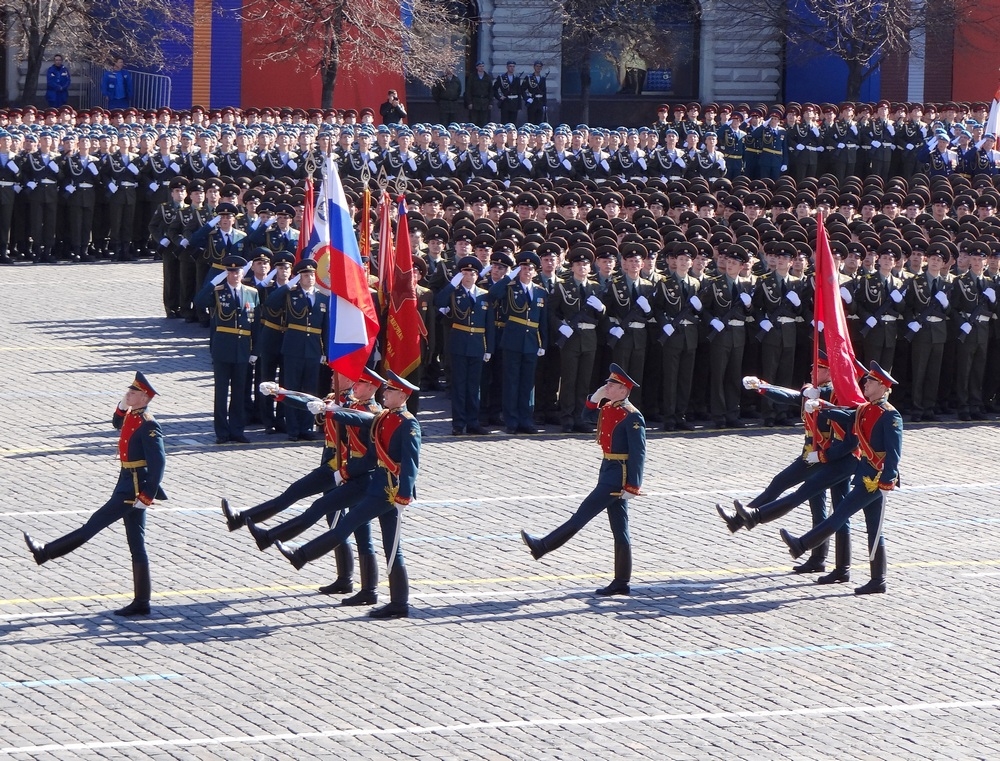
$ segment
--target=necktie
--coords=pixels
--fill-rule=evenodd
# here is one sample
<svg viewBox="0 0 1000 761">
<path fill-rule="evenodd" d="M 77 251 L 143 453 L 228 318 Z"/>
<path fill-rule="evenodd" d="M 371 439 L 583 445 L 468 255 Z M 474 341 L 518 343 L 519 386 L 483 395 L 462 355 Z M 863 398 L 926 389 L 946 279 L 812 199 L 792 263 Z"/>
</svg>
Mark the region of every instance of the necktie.
<svg viewBox="0 0 1000 761">
<path fill-rule="evenodd" d="M 586 299 L 586 295 L 584 286 L 581 282 L 578 286 L 578 294 L 581 304 L 581 308 Z"/>
<path fill-rule="evenodd" d="M 224 234 L 223 236 L 224 246 L 228 251 L 230 244 L 230 238 L 228 234 Z"/>
<path fill-rule="evenodd" d="M 689 295 L 688 287 L 687 283 L 683 280 L 680 280 L 680 286 L 681 294 L 686 301 Z"/>
<path fill-rule="evenodd" d="M 737 284 L 734 279 L 731 285 L 731 299 L 734 303 L 738 297 L 738 289 Z"/>
<path fill-rule="evenodd" d="M 235 303 L 238 304 L 240 303 L 240 295 L 238 286 L 232 289 L 233 298 Z"/>
<path fill-rule="evenodd" d="M 784 296 L 787 292 L 787 287 L 784 279 L 779 278 L 778 282 L 779 284 L 779 296 Z"/>
<path fill-rule="evenodd" d="M 637 300 L 639 296 L 637 285 L 634 281 L 631 288 L 631 295 L 633 302 Z"/>
</svg>

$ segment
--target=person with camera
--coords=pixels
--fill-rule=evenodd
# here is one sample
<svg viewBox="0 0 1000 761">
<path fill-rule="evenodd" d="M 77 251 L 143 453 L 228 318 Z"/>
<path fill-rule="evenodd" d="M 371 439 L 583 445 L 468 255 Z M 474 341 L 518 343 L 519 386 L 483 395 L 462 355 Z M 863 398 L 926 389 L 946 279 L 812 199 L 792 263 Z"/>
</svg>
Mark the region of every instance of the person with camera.
<svg viewBox="0 0 1000 761">
<path fill-rule="evenodd" d="M 387 101 L 380 105 L 380 114 L 382 118 L 382 123 L 386 125 L 393 124 L 402 124 L 407 117 L 407 113 L 405 108 L 400 101 L 396 90 L 388 90 Z"/>
</svg>

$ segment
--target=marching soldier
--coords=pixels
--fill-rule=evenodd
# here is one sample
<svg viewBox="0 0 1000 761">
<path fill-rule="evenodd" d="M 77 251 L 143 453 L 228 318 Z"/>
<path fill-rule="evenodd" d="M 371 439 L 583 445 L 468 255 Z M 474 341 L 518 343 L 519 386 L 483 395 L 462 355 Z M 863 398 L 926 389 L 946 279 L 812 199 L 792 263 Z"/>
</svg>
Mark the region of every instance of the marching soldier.
<svg viewBox="0 0 1000 761">
<path fill-rule="evenodd" d="M 120 518 L 123 522 L 132 561 L 134 600 L 129 604 L 113 613 L 119 616 L 128 617 L 148 615 L 150 611 L 151 583 L 148 558 L 145 547 L 145 509 L 157 499 L 163 500 L 167 498 L 160 485 L 165 469 L 165 452 L 162 429 L 148 409 L 149 402 L 156 396 L 156 391 L 141 372 L 137 373 L 114 412 L 112 424 L 119 431 L 118 454 L 121 466 L 117 483 L 111 498 L 89 518 L 83 526 L 51 542 L 39 544 L 25 531 L 24 539 L 38 565 L 63 556 L 77 549 Z"/>
<path fill-rule="evenodd" d="M 628 499 L 640 496 L 646 448 L 645 422 L 641 413 L 627 398 L 637 384 L 618 365 L 612 364 L 607 382 L 587 399 L 588 411 L 597 410 L 597 438 L 603 454 L 597 485 L 570 519 L 544 537 L 535 537 L 521 530 L 521 538 L 536 560 L 561 547 L 597 515 L 607 510 L 615 547 L 614 578 L 610 584 L 596 591 L 600 596 L 629 595 L 632 566 L 631 544 L 628 527 Z"/>
</svg>

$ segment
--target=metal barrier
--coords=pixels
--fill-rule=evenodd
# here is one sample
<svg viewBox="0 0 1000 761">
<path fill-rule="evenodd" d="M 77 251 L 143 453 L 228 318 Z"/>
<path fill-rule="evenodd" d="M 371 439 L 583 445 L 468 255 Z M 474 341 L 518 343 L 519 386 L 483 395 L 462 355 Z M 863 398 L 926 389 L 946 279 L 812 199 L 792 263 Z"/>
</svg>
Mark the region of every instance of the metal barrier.
<svg viewBox="0 0 1000 761">
<path fill-rule="evenodd" d="M 169 76 L 129 70 L 132 76 L 133 90 L 131 105 L 139 110 L 156 109 L 170 104 L 172 81 Z M 81 95 L 81 108 L 91 108 L 96 106 L 107 107 L 107 98 L 101 93 L 101 84 L 105 67 L 90 62 L 82 74 L 87 80 Z"/>
</svg>

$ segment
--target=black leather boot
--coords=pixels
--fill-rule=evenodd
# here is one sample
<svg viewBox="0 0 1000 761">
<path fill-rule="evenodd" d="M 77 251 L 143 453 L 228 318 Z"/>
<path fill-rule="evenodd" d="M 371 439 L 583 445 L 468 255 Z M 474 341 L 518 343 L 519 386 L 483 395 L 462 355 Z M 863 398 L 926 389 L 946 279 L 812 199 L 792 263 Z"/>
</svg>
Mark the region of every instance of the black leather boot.
<svg viewBox="0 0 1000 761">
<path fill-rule="evenodd" d="M 274 545 L 283 556 L 288 559 L 296 570 L 303 568 L 307 561 L 301 554 L 300 548 L 296 547 L 288 547 L 278 540 Z"/>
<path fill-rule="evenodd" d="M 37 565 L 41 565 L 50 559 L 47 553 L 45 545 L 39 544 L 26 532 L 22 532 L 26 544 L 32 554 Z"/>
<path fill-rule="evenodd" d="M 150 611 L 151 583 L 150 572 L 148 563 L 132 562 L 134 590 L 134 600 L 128 605 L 118 610 L 114 611 L 114 615 L 122 617 L 131 617 L 148 615 Z"/>
<path fill-rule="evenodd" d="M 575 535 L 576 530 L 567 524 L 563 524 L 555 529 L 543 538 L 532 537 L 522 530 L 521 534 L 522 539 L 531 551 L 532 555 L 536 560 L 549 553 L 559 548 Z"/>
<path fill-rule="evenodd" d="M 734 499 L 734 507 L 737 513 L 740 517 L 746 529 L 749 530 L 757 526 L 760 522 L 760 511 L 756 508 L 744 506 L 739 500 Z"/>
<path fill-rule="evenodd" d="M 782 539 L 788 547 L 792 558 L 798 558 L 805 552 L 807 548 L 803 546 L 802 541 L 792 535 L 786 529 L 781 529 L 779 533 Z"/>
<path fill-rule="evenodd" d="M 632 555 L 630 546 L 622 543 L 615 543 L 615 574 L 612 583 L 606 587 L 597 589 L 595 594 L 602 596 L 630 595 L 630 580 L 632 569 Z"/>
<path fill-rule="evenodd" d="M 870 562 L 870 566 L 871 578 L 869 582 L 862 586 L 855 589 L 855 595 L 881 594 L 886 592 L 886 582 L 887 560 L 884 546 L 877 548 L 874 556 Z"/>
<path fill-rule="evenodd" d="M 359 592 L 342 600 L 340 605 L 349 606 L 374 605 L 379 600 L 377 591 L 379 571 L 377 555 L 358 555 L 361 588 Z"/>
<path fill-rule="evenodd" d="M 83 529 L 78 529 L 47 543 L 41 548 L 43 560 L 40 561 L 35 551 L 39 547 L 25 532 L 25 539 L 35 558 L 36 562 L 40 564 L 46 560 L 56 559 L 70 553 L 84 544 L 88 537 L 83 534 Z"/>
<path fill-rule="evenodd" d="M 250 534 L 252 535 L 259 550 L 263 551 L 269 548 L 274 543 L 268 530 L 256 525 L 252 520 L 247 520 L 246 525 Z"/>
<path fill-rule="evenodd" d="M 232 511 L 227 499 L 223 498 L 221 502 L 222 511 L 227 523 L 228 531 L 233 532 L 245 524 L 245 520 L 241 513 Z"/>
<path fill-rule="evenodd" d="M 386 605 L 368 612 L 369 617 L 377 619 L 407 618 L 409 614 L 408 597 L 408 577 L 405 567 L 395 564 L 389 574 L 390 602 Z"/>
<path fill-rule="evenodd" d="M 528 534 L 523 530 L 520 531 L 522 542 L 528 547 L 533 558 L 537 560 L 544 556 L 545 550 L 541 539 Z"/>
<path fill-rule="evenodd" d="M 321 594 L 341 594 L 353 592 L 353 574 L 354 568 L 352 547 L 350 543 L 346 541 L 335 548 L 334 552 L 337 570 L 337 577 L 334 582 L 319 589 Z"/>
<path fill-rule="evenodd" d="M 745 526 L 742 517 L 734 511 L 730 511 L 723 507 L 720 503 L 716 503 L 716 508 L 717 512 L 727 525 L 729 532 L 734 533 Z"/>
<path fill-rule="evenodd" d="M 845 531 L 838 531 L 836 538 L 835 554 L 836 566 L 832 572 L 820 577 L 816 580 L 818 584 L 831 584 L 848 582 L 850 578 L 851 552 L 851 538 L 849 529 Z"/>
</svg>

